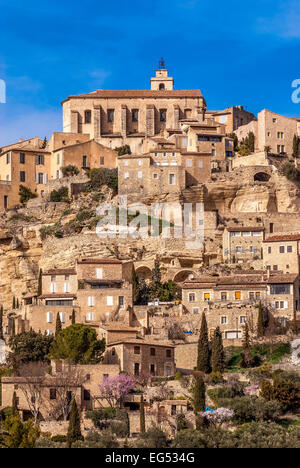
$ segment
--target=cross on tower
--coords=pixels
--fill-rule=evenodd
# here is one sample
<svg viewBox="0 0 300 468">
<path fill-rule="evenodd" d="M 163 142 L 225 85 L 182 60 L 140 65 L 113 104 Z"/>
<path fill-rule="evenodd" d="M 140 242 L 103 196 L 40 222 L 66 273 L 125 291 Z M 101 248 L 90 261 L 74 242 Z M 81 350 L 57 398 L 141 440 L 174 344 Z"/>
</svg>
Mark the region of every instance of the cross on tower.
<svg viewBox="0 0 300 468">
<path fill-rule="evenodd" d="M 159 69 L 165 69 L 165 62 L 163 58 L 161 58 L 159 62 Z"/>
</svg>

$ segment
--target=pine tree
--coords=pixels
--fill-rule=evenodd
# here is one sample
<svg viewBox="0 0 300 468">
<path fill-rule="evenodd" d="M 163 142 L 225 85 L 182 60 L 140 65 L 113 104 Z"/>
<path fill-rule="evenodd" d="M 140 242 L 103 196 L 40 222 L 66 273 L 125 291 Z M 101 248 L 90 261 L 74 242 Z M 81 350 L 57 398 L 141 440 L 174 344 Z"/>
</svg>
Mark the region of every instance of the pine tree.
<svg viewBox="0 0 300 468">
<path fill-rule="evenodd" d="M 225 358 L 223 344 L 222 335 L 219 327 L 217 327 L 214 333 L 214 335 L 212 345 L 212 370 L 214 373 L 219 372 L 219 373 L 223 373 L 225 368 Z"/>
<path fill-rule="evenodd" d="M 68 448 L 71 448 L 73 443 L 77 441 L 83 440 L 83 438 L 81 432 L 80 417 L 77 405 L 75 399 L 73 399 L 70 416 L 68 431 L 67 436 L 67 444 Z"/>
<path fill-rule="evenodd" d="M 17 399 L 16 392 L 13 393 L 12 406 L 12 413 L 15 417 L 15 415 L 19 415 L 18 408 L 18 403 Z"/>
<path fill-rule="evenodd" d="M 202 375 L 196 377 L 194 382 L 192 391 L 194 412 L 196 414 L 202 411 L 205 411 L 205 384 Z"/>
<path fill-rule="evenodd" d="M 257 331 L 257 337 L 259 337 L 259 338 L 264 336 L 264 328 L 263 311 L 262 304 L 260 301 L 258 313 Z"/>
<path fill-rule="evenodd" d="M 0 308 L 0 340 L 4 340 L 3 329 L 3 305 L 1 305 Z"/>
<path fill-rule="evenodd" d="M 140 433 L 143 434 L 146 432 L 145 423 L 145 417 L 144 400 L 144 395 L 141 395 L 140 408 Z"/>
<path fill-rule="evenodd" d="M 42 144 L 41 149 L 45 149 L 47 146 L 48 140 L 47 142 L 47 137 L 45 136 Z"/>
<path fill-rule="evenodd" d="M 210 372 L 210 354 L 208 336 L 208 330 L 206 316 L 204 312 L 203 311 L 202 318 L 201 327 L 198 344 L 198 353 L 197 366 L 197 370 L 206 373 L 206 374 Z"/>
<path fill-rule="evenodd" d="M 16 299 L 14 295 L 13 297 L 12 306 L 12 310 L 15 310 L 16 308 Z"/>
<path fill-rule="evenodd" d="M 55 336 L 57 339 L 58 334 L 62 331 L 62 325 L 60 317 L 60 315 L 61 314 L 57 313 L 56 322 Z"/>
<path fill-rule="evenodd" d="M 72 325 L 76 324 L 76 314 L 75 309 L 73 309 L 72 314 L 72 319 L 71 322 L 72 320 Z"/>
<path fill-rule="evenodd" d="M 139 282 L 138 277 L 135 269 L 133 265 L 132 272 L 132 276 L 131 280 L 132 286 L 133 304 L 137 304 L 139 295 Z"/>
<path fill-rule="evenodd" d="M 40 269 L 39 272 L 38 287 L 38 296 L 41 296 L 42 294 L 42 269 Z"/>
</svg>

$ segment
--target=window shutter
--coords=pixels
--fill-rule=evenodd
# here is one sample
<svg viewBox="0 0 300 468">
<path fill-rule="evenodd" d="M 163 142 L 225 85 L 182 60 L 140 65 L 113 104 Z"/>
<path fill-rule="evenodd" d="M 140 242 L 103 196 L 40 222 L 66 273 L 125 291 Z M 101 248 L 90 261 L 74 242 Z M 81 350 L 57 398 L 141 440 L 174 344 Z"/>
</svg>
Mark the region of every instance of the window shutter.
<svg viewBox="0 0 300 468">
<path fill-rule="evenodd" d="M 88 297 L 88 306 L 93 307 L 94 305 L 94 297 Z"/>
<path fill-rule="evenodd" d="M 43 183 L 46 184 L 47 184 L 47 173 L 44 173 L 43 178 Z"/>
<path fill-rule="evenodd" d="M 111 296 L 107 296 L 107 306 L 113 306 L 113 297 Z"/>
<path fill-rule="evenodd" d="M 37 184 L 39 183 L 39 179 L 38 174 L 37 172 L 35 177 L 36 181 L 36 185 Z"/>
<path fill-rule="evenodd" d="M 287 309 L 288 309 L 288 301 L 284 301 L 284 308 Z"/>
<path fill-rule="evenodd" d="M 47 312 L 47 323 L 52 323 L 53 319 L 53 315 L 52 312 Z"/>
<path fill-rule="evenodd" d="M 65 323 L 65 313 L 61 313 L 59 314 L 60 316 L 61 323 Z"/>
</svg>

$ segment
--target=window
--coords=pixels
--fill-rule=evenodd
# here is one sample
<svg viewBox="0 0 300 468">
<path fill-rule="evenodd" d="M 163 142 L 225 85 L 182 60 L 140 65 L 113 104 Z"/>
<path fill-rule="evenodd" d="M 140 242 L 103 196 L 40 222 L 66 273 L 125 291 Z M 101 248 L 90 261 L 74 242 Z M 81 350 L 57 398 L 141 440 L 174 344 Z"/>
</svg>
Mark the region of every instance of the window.
<svg viewBox="0 0 300 468">
<path fill-rule="evenodd" d="M 169 177 L 169 184 L 171 185 L 175 185 L 175 176 L 174 174 L 170 174 Z"/>
<path fill-rule="evenodd" d="M 222 325 L 227 324 L 227 318 L 228 317 L 224 316 L 222 317 L 221 318 L 221 323 Z"/>
<path fill-rule="evenodd" d="M 56 277 L 57 276 L 53 275 L 51 277 L 51 282 L 55 282 L 56 281 Z"/>
<path fill-rule="evenodd" d="M 108 109 L 107 114 L 107 118 L 109 123 L 113 123 L 114 121 L 114 109 Z"/>
<path fill-rule="evenodd" d="M 134 346 L 134 354 L 136 355 L 140 355 L 140 346 Z"/>
<path fill-rule="evenodd" d="M 91 399 L 91 394 L 89 390 L 84 389 L 83 395 L 84 399 L 84 401 L 90 401 Z"/>
<path fill-rule="evenodd" d="M 38 155 L 37 158 L 37 164 L 40 165 L 44 165 L 44 155 Z"/>
<path fill-rule="evenodd" d="M 50 389 L 50 400 L 56 400 L 56 389 Z"/>
<path fill-rule="evenodd" d="M 91 313 L 88 313 L 88 321 L 91 322 L 95 321 L 95 314 L 93 312 L 89 312 Z"/>
<path fill-rule="evenodd" d="M 210 293 L 204 293 L 204 301 L 210 301 L 211 297 Z"/>
<path fill-rule="evenodd" d="M 271 254 L 272 252 L 272 248 L 270 247 L 268 247 L 268 254 Z"/>
<path fill-rule="evenodd" d="M 139 110 L 137 109 L 133 109 L 132 112 L 132 122 L 138 122 L 139 120 Z"/>
<path fill-rule="evenodd" d="M 241 324 L 245 324 L 246 322 L 246 316 L 241 316 L 240 318 L 240 322 Z"/>
<path fill-rule="evenodd" d="M 142 179 L 143 178 L 143 174 L 140 170 L 138 173 L 138 179 Z"/>
<path fill-rule="evenodd" d="M 113 306 L 114 300 L 113 302 L 113 297 L 111 296 L 107 296 L 107 306 Z"/>
<path fill-rule="evenodd" d="M 167 365 L 166 368 L 166 376 L 169 377 L 171 376 L 171 367 Z"/>
<path fill-rule="evenodd" d="M 216 150 L 214 149 L 212 149 L 211 155 L 214 156 L 216 155 Z"/>
<path fill-rule="evenodd" d="M 84 114 L 85 122 L 85 124 L 90 124 L 91 122 L 91 115 L 92 115 L 90 110 L 86 110 Z"/>
<path fill-rule="evenodd" d="M 168 358 L 172 358 L 172 350 L 171 349 L 167 349 L 166 352 L 166 357 Z"/>
<path fill-rule="evenodd" d="M 53 321 L 53 313 L 51 312 L 47 312 L 47 317 L 46 319 L 47 323 L 52 323 Z"/>
<path fill-rule="evenodd" d="M 25 182 L 26 177 L 25 172 L 26 171 L 20 171 L 20 182 Z"/>
<path fill-rule="evenodd" d="M 158 175 L 156 172 L 153 176 L 154 179 L 158 179 Z"/>
<path fill-rule="evenodd" d="M 98 279 L 102 280 L 103 278 L 103 268 L 97 268 L 96 273 L 97 279 Z"/>
<path fill-rule="evenodd" d="M 177 414 L 177 409 L 176 405 L 172 405 L 171 410 L 171 415 L 174 416 Z"/>
<path fill-rule="evenodd" d="M 64 293 L 69 293 L 70 292 L 70 288 L 69 283 L 64 283 Z"/>
<path fill-rule="evenodd" d="M 51 294 L 56 293 L 56 284 L 55 283 L 51 283 L 50 288 L 50 292 L 53 293 Z"/>
<path fill-rule="evenodd" d="M 196 294 L 193 293 L 189 294 L 189 302 L 195 302 L 195 295 Z"/>
<path fill-rule="evenodd" d="M 274 265 L 273 268 L 274 271 L 278 271 L 278 265 Z"/>
<path fill-rule="evenodd" d="M 165 109 L 161 109 L 160 112 L 160 121 L 162 122 L 166 122 L 167 116 L 167 111 Z"/>
<path fill-rule="evenodd" d="M 59 314 L 61 322 L 61 323 L 65 323 L 66 319 L 65 317 L 65 313 L 61 312 Z"/>
<path fill-rule="evenodd" d="M 91 296 L 89 297 L 88 298 L 88 306 L 90 307 L 94 307 L 95 303 L 95 298 Z"/>
<path fill-rule="evenodd" d="M 227 293 L 225 292 L 221 292 L 221 300 L 223 301 L 227 301 Z"/>
<path fill-rule="evenodd" d="M 61 163 L 60 162 L 60 156 L 61 155 L 57 154 L 57 164 Z"/>
<path fill-rule="evenodd" d="M 85 155 L 83 155 L 82 162 L 82 167 L 85 168 L 87 167 L 87 156 Z"/>
<path fill-rule="evenodd" d="M 270 294 L 275 295 L 280 294 L 284 294 L 289 295 L 290 293 L 290 284 L 272 284 L 270 287 Z"/>
<path fill-rule="evenodd" d="M 192 167 L 192 160 L 187 160 L 187 167 Z"/>
<path fill-rule="evenodd" d="M 273 123 L 277 123 L 277 118 L 273 118 Z"/>
<path fill-rule="evenodd" d="M 139 160 L 138 163 L 139 166 L 142 166 L 142 160 Z"/>
<path fill-rule="evenodd" d="M 129 174 L 130 173 L 126 172 L 124 174 L 124 179 L 129 179 Z"/>
<path fill-rule="evenodd" d="M 128 160 L 125 160 L 124 162 L 124 166 L 128 166 Z"/>
<path fill-rule="evenodd" d="M 105 160 L 103 156 L 100 156 L 100 165 L 104 165 L 105 164 Z"/>
<path fill-rule="evenodd" d="M 194 315 L 198 315 L 199 313 L 199 308 L 193 308 L 193 313 Z"/>
<path fill-rule="evenodd" d="M 125 303 L 124 300 L 124 296 L 119 296 L 118 300 L 119 306 L 119 307 L 123 308 Z"/>
<path fill-rule="evenodd" d="M 20 153 L 20 164 L 25 164 L 25 153 Z"/>
<path fill-rule="evenodd" d="M 285 253 L 285 247 L 284 246 L 280 246 L 279 251 L 281 253 Z"/>
<path fill-rule="evenodd" d="M 6 158 L 6 164 L 9 164 L 10 162 L 10 153 L 7 153 Z"/>
<path fill-rule="evenodd" d="M 292 253 L 293 251 L 293 247 L 291 246 L 287 246 L 287 251 L 288 253 Z"/>
<path fill-rule="evenodd" d="M 135 363 L 134 366 L 134 374 L 135 376 L 139 376 L 140 370 L 140 365 L 139 363 Z"/>
<path fill-rule="evenodd" d="M 151 356 L 155 356 L 156 355 L 156 351 L 155 348 L 150 348 L 150 354 Z"/>
<path fill-rule="evenodd" d="M 235 298 L 236 300 L 240 300 L 241 298 L 241 291 L 236 291 L 235 294 Z"/>
</svg>

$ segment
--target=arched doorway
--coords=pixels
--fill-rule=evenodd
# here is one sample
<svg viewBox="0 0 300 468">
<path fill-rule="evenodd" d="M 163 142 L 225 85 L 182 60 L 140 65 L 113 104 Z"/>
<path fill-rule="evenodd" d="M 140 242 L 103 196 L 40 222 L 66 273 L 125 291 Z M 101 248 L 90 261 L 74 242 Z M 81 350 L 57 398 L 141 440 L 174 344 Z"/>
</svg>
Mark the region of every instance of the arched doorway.
<svg viewBox="0 0 300 468">
<path fill-rule="evenodd" d="M 259 172 L 254 175 L 254 181 L 263 182 L 268 182 L 270 180 L 271 176 L 268 174 L 264 172 Z"/>
</svg>

